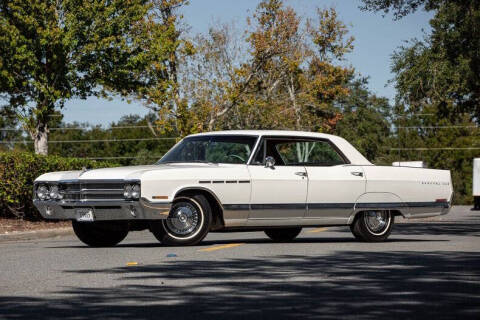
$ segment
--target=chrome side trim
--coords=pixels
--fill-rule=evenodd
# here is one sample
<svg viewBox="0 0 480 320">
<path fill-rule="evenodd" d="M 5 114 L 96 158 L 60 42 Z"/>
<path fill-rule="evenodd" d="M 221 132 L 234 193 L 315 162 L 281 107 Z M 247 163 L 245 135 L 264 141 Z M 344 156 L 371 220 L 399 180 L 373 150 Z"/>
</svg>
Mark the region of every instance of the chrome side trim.
<svg viewBox="0 0 480 320">
<path fill-rule="evenodd" d="M 250 204 L 222 204 L 223 212 L 223 218 L 225 227 L 241 227 L 246 225 L 250 212 Z"/>
<path fill-rule="evenodd" d="M 240 211 L 246 210 L 250 210 L 250 205 L 248 204 L 224 204 L 223 207 L 225 210 Z"/>
<path fill-rule="evenodd" d="M 278 210 L 295 210 L 299 209 L 302 210 L 307 208 L 306 204 L 296 203 L 288 203 L 284 204 L 250 204 L 251 210 L 269 210 L 273 209 Z"/>
<path fill-rule="evenodd" d="M 212 180 L 214 181 L 206 180 L 201 180 L 197 182 L 200 184 L 220 184 L 225 183 L 225 184 L 250 183 L 250 180 Z"/>
<path fill-rule="evenodd" d="M 223 207 L 232 210 L 245 210 L 249 207 L 252 210 L 264 210 L 277 209 L 281 210 L 290 209 L 361 209 L 380 208 L 384 209 L 399 208 L 449 208 L 451 203 L 445 202 L 397 202 L 395 203 L 323 203 L 310 203 L 306 204 L 298 203 L 272 204 L 224 204 Z"/>
<path fill-rule="evenodd" d="M 225 227 L 258 226 L 307 225 L 333 225 L 352 224 L 356 214 L 366 209 L 389 210 L 397 210 L 406 218 L 417 218 L 435 216 L 447 214 L 451 207 L 451 203 L 447 202 L 393 202 L 389 203 L 320 203 L 298 204 L 223 204 Z M 260 212 L 266 212 L 261 218 L 250 218 L 250 212 Z M 301 217 L 291 217 L 295 212 L 298 214 L 300 210 L 307 210 L 305 216 Z M 308 216 L 309 213 L 313 213 L 313 216 Z"/>
<path fill-rule="evenodd" d="M 448 202 L 396 202 L 394 203 L 357 203 L 355 207 L 356 208 L 376 208 L 380 207 L 385 208 L 425 208 L 429 207 L 440 208 L 447 208 L 450 206 Z"/>
<path fill-rule="evenodd" d="M 309 210 L 312 209 L 353 209 L 355 204 L 353 203 L 310 203 L 308 204 L 307 205 Z"/>
</svg>

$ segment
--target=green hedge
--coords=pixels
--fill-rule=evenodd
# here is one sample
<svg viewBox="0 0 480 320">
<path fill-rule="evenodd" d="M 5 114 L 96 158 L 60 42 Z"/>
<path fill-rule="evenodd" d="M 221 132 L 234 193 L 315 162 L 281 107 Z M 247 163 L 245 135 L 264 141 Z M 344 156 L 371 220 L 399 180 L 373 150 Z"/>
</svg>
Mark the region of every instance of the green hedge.
<svg viewBox="0 0 480 320">
<path fill-rule="evenodd" d="M 118 165 L 110 162 L 73 158 L 67 158 L 56 156 L 42 156 L 24 152 L 6 152 L 0 154 L 0 216 L 5 217 L 12 217 L 23 218 L 27 220 L 38 220 L 42 218 L 33 206 L 32 200 L 33 182 L 37 177 L 46 172 L 72 170 L 80 170 L 82 167 L 91 168 L 112 167 Z"/>
</svg>

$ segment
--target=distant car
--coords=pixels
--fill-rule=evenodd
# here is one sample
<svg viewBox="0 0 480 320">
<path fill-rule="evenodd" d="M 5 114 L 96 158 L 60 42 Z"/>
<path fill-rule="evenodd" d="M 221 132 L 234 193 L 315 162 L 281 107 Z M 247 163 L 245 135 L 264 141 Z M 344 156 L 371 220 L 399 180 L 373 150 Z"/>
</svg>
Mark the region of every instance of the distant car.
<svg viewBox="0 0 480 320">
<path fill-rule="evenodd" d="M 35 180 L 33 202 L 45 219 L 71 219 L 74 231 L 80 240 L 91 246 L 113 246 L 123 240 L 129 231 L 148 229 L 165 245 L 193 245 L 198 243 L 211 231 L 264 231 L 273 241 L 292 241 L 304 227 L 331 226 L 349 226 L 356 239 L 372 242 L 385 241 L 391 232 L 395 215 L 410 218 L 435 216 L 448 213 L 453 195 L 450 171 L 408 167 L 375 166 L 343 138 L 327 134 L 287 131 L 223 131 L 191 135 L 180 141 L 154 165 L 45 173 Z"/>
</svg>

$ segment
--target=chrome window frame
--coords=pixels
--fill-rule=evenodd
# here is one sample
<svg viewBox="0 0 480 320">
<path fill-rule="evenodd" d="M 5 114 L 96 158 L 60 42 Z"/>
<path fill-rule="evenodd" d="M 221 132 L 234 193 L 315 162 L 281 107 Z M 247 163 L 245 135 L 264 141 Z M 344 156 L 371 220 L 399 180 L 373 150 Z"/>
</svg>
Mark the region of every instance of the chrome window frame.
<svg viewBox="0 0 480 320">
<path fill-rule="evenodd" d="M 334 142 L 327 138 L 322 138 L 303 136 L 281 135 L 264 135 L 259 137 L 256 147 L 255 151 L 252 155 L 249 160 L 248 165 L 257 166 L 262 166 L 265 164 L 256 164 L 252 163 L 252 162 L 258 151 L 257 149 L 260 144 L 264 141 L 270 139 L 276 139 L 295 140 L 316 141 L 320 141 L 328 143 L 340 157 L 344 160 L 344 164 L 336 164 L 339 165 L 349 165 L 352 163 L 341 150 L 338 146 L 336 146 Z M 335 166 L 337 165 L 326 166 L 324 165 L 302 164 L 300 165 L 283 165 L 281 166 L 290 167 L 328 167 Z M 264 148 L 264 159 L 266 155 L 265 153 L 266 148 Z"/>
</svg>

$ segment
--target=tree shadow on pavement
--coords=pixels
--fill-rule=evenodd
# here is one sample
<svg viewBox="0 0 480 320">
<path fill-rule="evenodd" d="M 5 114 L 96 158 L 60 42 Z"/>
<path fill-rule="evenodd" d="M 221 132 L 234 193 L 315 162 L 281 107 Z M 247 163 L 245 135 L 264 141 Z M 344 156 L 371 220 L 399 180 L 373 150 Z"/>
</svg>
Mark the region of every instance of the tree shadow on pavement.
<svg viewBox="0 0 480 320">
<path fill-rule="evenodd" d="M 480 234 L 480 223 L 403 223 L 401 224 L 395 224 L 392 233 L 393 235 L 397 234 L 406 235 L 455 235 L 466 236 Z"/>
<path fill-rule="evenodd" d="M 478 318 L 480 314 L 480 252 L 372 252 L 338 251 L 331 254 L 316 256 L 284 255 L 243 259 L 219 258 L 215 260 L 170 260 L 156 264 L 108 269 L 82 269 L 65 271 L 73 276 L 84 275 L 83 279 L 94 281 L 96 276 L 107 275 L 113 280 L 110 287 L 97 287 L 87 282 L 81 287 L 67 287 L 55 293 L 48 293 L 48 298 L 20 297 L 0 297 L 0 319 L 88 319 L 92 318 L 103 319 L 125 318 L 130 319 L 276 319 L 296 317 L 301 318 L 345 318 L 360 319 L 383 318 L 387 319 L 422 318 Z"/>
</svg>

